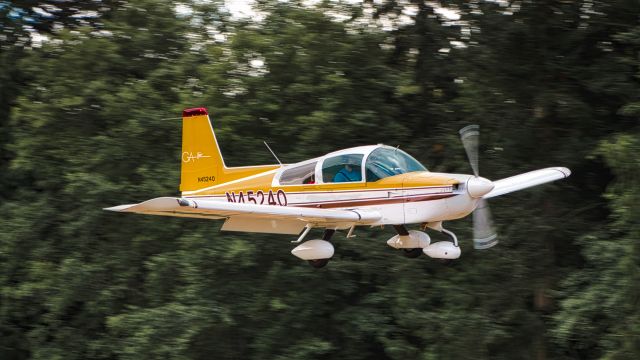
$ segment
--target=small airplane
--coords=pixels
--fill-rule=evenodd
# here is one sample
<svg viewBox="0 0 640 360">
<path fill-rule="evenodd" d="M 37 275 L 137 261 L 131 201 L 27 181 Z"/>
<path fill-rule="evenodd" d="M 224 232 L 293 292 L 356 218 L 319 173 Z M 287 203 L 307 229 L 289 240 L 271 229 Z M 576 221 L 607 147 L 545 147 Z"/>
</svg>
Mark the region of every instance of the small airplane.
<svg viewBox="0 0 640 360">
<path fill-rule="evenodd" d="M 226 167 L 206 108 L 191 108 L 183 111 L 180 197 L 161 197 L 134 204 L 111 207 L 104 210 L 168 216 L 225 220 L 221 230 L 262 233 L 295 234 L 299 237 L 292 243 L 302 243 L 291 250 L 292 254 L 317 268 L 324 267 L 335 252 L 330 240 L 337 230 L 347 230 L 347 238 L 353 237 L 355 227 L 392 225 L 398 234 L 387 241 L 388 246 L 402 250 L 405 256 L 412 258 L 425 254 L 432 258 L 450 260 L 460 258 L 461 252 L 456 235 L 442 226 L 443 221 L 458 219 L 473 213 L 475 249 L 485 249 L 494 246 L 498 241 L 485 200 L 519 190 L 568 177 L 572 173 L 565 167 L 546 168 L 495 181 L 478 176 L 478 149 L 479 127 L 472 124 L 459 131 L 474 175 L 430 172 L 419 162 L 401 149 L 380 144 L 349 148 L 293 164 L 282 164 L 272 151 L 279 164 L 274 165 Z M 446 234 L 452 240 L 431 243 L 427 228 Z M 313 228 L 325 229 L 322 238 L 302 242 Z M 407 224 L 421 224 L 422 231 L 406 229 Z"/>
</svg>

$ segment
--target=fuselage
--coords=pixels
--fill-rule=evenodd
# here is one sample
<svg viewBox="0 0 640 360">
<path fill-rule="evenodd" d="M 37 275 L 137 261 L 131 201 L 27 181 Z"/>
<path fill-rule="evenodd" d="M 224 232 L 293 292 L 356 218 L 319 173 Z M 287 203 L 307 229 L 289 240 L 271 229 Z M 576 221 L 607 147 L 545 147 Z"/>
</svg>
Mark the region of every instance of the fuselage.
<svg viewBox="0 0 640 360">
<path fill-rule="evenodd" d="M 382 145 L 373 145 L 345 149 L 316 158 L 293 164 L 267 166 L 245 177 L 194 191 L 184 191 L 181 195 L 185 198 L 278 206 L 288 206 L 335 209 L 349 209 L 354 208 L 377 211 L 383 216 L 371 225 L 425 223 L 456 219 L 466 216 L 476 208 L 477 200 L 469 196 L 465 185 L 473 175 L 436 173 L 430 172 L 409 155 L 398 149 Z M 350 175 L 346 177 L 339 175 L 340 171 Z"/>
</svg>

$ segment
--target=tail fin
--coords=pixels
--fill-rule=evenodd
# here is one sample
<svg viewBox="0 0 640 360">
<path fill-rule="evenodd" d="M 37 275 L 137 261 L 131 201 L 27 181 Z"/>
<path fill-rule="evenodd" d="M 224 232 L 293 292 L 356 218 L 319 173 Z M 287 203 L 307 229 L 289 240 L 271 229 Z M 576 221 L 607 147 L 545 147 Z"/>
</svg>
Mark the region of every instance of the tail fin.
<svg viewBox="0 0 640 360">
<path fill-rule="evenodd" d="M 181 156 L 181 177 L 180 190 L 184 192 L 197 190 L 216 185 L 229 181 L 271 170 L 280 167 L 276 165 L 258 166 L 247 166 L 232 168 L 226 167 L 210 121 L 208 113 L 206 108 L 191 108 L 183 111 L 182 151 Z"/>
<path fill-rule="evenodd" d="M 206 108 L 192 108 L 183 111 L 182 147 L 181 160 L 181 178 L 180 191 L 189 191 L 217 184 L 219 180 L 221 169 L 224 166 L 222 156 L 215 138 Z"/>
</svg>

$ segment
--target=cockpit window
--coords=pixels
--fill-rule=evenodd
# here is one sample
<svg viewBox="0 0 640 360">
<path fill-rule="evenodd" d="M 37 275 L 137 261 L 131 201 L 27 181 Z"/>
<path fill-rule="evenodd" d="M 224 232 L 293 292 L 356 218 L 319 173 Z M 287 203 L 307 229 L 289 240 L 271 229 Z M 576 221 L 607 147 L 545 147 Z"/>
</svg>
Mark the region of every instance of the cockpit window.
<svg viewBox="0 0 640 360">
<path fill-rule="evenodd" d="M 302 165 L 289 169 L 285 170 L 280 177 L 279 181 L 280 185 L 290 185 L 311 184 L 315 184 L 315 169 L 317 162 L 314 162 Z"/>
<path fill-rule="evenodd" d="M 373 182 L 383 178 L 415 171 L 426 171 L 427 169 L 415 159 L 400 149 L 378 148 L 372 152 L 368 157 L 365 165 L 367 182 Z"/>
<path fill-rule="evenodd" d="M 364 154 L 346 154 L 325 159 L 322 166 L 323 183 L 351 182 L 358 182 L 362 181 L 362 166 L 361 166 Z"/>
</svg>

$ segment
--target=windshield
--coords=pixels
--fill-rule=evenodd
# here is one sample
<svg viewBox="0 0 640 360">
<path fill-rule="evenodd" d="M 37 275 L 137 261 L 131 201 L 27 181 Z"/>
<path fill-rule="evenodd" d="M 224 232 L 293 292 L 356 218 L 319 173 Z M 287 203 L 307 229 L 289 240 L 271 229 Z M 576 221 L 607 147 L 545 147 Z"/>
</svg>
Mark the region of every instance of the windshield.
<svg viewBox="0 0 640 360">
<path fill-rule="evenodd" d="M 371 152 L 365 163 L 366 173 L 366 182 L 372 182 L 387 177 L 415 171 L 426 171 L 427 169 L 415 159 L 400 149 L 379 148 Z"/>
</svg>

